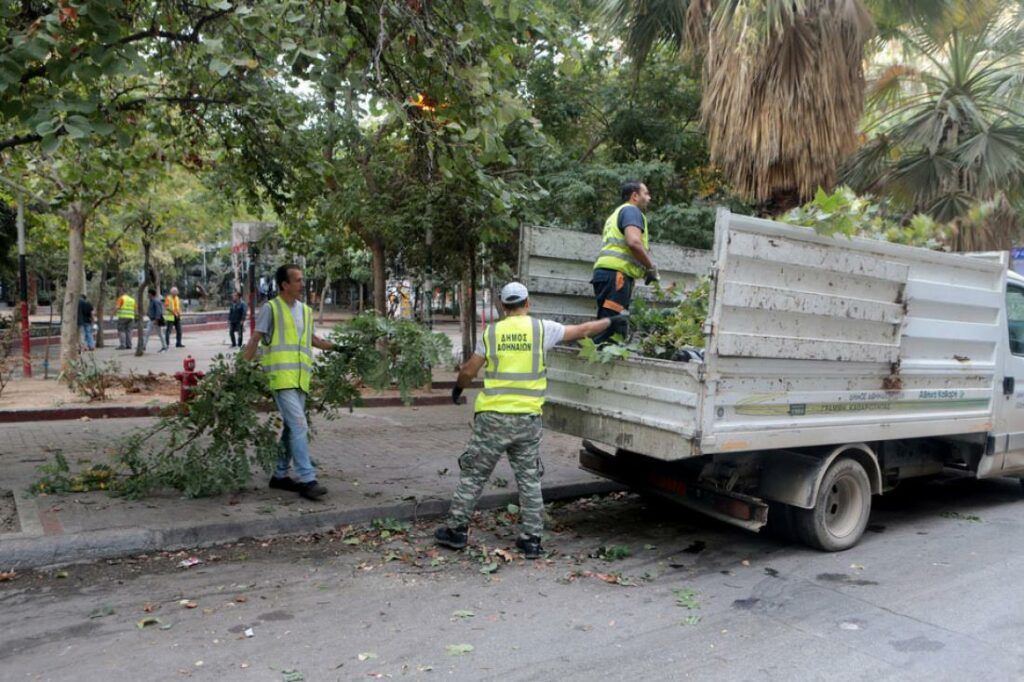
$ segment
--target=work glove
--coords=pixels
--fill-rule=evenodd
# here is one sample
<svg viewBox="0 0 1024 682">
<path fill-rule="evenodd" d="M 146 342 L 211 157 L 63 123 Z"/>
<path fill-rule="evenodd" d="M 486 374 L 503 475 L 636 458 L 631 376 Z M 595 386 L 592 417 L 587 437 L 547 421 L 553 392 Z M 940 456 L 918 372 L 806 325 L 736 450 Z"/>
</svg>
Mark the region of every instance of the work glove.
<svg viewBox="0 0 1024 682">
<path fill-rule="evenodd" d="M 628 334 L 629 310 L 624 310 L 624 311 L 616 315 L 609 317 L 610 323 L 609 329 L 613 335 L 617 334 L 625 338 Z"/>
<path fill-rule="evenodd" d="M 656 281 L 660 281 L 660 274 L 656 265 L 654 265 L 646 271 L 644 281 L 645 285 L 650 285 Z"/>
<path fill-rule="evenodd" d="M 457 385 L 452 388 L 451 394 L 452 400 L 454 404 L 459 404 L 459 400 L 462 394 L 464 389 Z"/>
</svg>

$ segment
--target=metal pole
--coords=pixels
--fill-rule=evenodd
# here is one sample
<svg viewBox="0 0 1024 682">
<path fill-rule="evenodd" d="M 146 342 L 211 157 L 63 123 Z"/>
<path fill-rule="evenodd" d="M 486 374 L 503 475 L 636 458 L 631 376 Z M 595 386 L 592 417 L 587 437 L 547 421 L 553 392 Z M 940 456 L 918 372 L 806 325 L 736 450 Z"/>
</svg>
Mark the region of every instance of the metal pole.
<svg viewBox="0 0 1024 682">
<path fill-rule="evenodd" d="M 433 330 L 433 288 L 434 290 L 433 274 L 432 227 L 428 225 L 426 232 L 427 262 L 427 274 L 424 288 L 425 292 L 424 302 L 425 308 L 425 313 L 428 329 Z"/>
<path fill-rule="evenodd" d="M 249 301 L 250 323 L 250 337 L 255 336 L 256 316 L 256 284 L 255 280 L 256 272 L 256 260 L 258 252 L 255 242 L 249 242 Z"/>
<path fill-rule="evenodd" d="M 19 255 L 19 275 L 22 342 L 23 376 L 30 379 L 32 375 L 28 296 L 27 259 L 25 237 L 24 212 L 24 199 L 21 193 L 17 194 L 17 214 L 16 221 Z"/>
</svg>

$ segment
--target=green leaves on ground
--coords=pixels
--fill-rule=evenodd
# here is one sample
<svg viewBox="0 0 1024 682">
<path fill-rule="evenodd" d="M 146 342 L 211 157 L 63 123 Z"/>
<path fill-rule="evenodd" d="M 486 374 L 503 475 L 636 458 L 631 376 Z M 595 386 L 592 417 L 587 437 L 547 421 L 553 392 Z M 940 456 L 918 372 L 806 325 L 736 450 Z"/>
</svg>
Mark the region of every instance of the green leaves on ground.
<svg viewBox="0 0 1024 682">
<path fill-rule="evenodd" d="M 446 652 L 451 656 L 461 656 L 471 652 L 474 650 L 474 646 L 469 644 L 451 644 L 446 646 Z"/>
<path fill-rule="evenodd" d="M 673 593 L 676 599 L 676 605 L 689 610 L 700 609 L 700 604 L 697 598 L 697 593 L 690 589 L 674 589 Z"/>
</svg>

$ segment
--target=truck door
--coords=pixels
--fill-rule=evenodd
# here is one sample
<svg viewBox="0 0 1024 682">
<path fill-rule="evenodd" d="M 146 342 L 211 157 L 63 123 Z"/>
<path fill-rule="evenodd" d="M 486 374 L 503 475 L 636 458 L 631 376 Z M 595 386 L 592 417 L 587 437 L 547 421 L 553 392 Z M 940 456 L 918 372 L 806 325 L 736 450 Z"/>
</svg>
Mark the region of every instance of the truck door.
<svg viewBox="0 0 1024 682">
<path fill-rule="evenodd" d="M 1007 282 L 1006 299 L 1006 311 L 1008 352 L 1004 353 L 1002 386 L 997 382 L 997 395 L 996 404 L 1000 406 L 995 430 L 998 435 L 995 445 L 996 452 L 1004 451 L 1002 474 L 1024 472 L 1024 284 L 1011 280 Z M 997 397 L 1001 391 L 1003 397 Z"/>
</svg>

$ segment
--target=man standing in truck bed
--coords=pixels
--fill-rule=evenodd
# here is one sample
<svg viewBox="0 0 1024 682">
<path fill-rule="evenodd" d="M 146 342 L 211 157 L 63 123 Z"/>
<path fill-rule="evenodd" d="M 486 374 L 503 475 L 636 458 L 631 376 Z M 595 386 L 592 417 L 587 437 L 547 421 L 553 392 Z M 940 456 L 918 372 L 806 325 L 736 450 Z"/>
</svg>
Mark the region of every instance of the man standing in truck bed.
<svg viewBox="0 0 1024 682">
<path fill-rule="evenodd" d="M 601 250 L 594 265 L 592 281 L 598 309 L 597 314 L 598 319 L 618 315 L 629 308 L 635 280 L 643 277 L 647 285 L 659 279 L 659 274 L 648 247 L 649 239 L 647 220 L 642 211 L 648 206 L 651 196 L 645 184 L 634 179 L 622 184 L 620 190 L 623 203 L 607 219 L 604 226 Z M 610 337 L 613 331 L 607 330 L 593 339 L 599 343 Z"/>
</svg>

